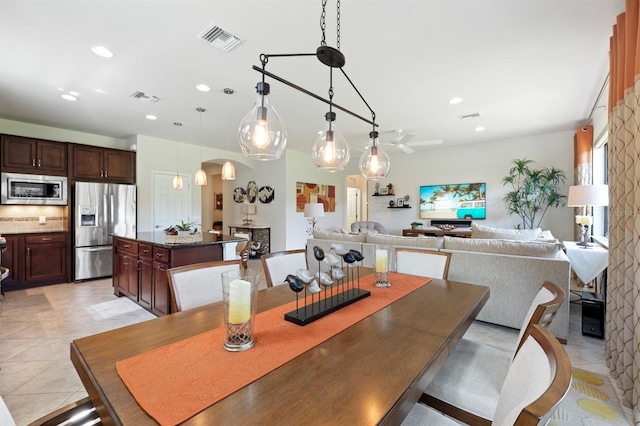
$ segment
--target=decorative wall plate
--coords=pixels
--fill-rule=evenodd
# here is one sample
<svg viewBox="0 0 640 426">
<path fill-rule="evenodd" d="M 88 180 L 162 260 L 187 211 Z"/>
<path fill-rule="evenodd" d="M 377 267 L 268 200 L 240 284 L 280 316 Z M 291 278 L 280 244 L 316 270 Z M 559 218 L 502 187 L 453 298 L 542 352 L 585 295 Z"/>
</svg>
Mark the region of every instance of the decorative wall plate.
<svg viewBox="0 0 640 426">
<path fill-rule="evenodd" d="M 236 187 L 233 191 L 233 196 L 234 202 L 239 203 L 243 203 L 245 199 L 246 195 L 246 191 L 244 188 L 240 187 Z"/>
<path fill-rule="evenodd" d="M 247 187 L 246 195 L 249 203 L 254 203 L 256 202 L 257 192 L 257 185 L 255 181 L 249 181 Z"/>
<path fill-rule="evenodd" d="M 273 201 L 274 200 L 274 196 L 275 194 L 274 189 L 268 186 L 262 186 L 258 191 L 258 198 L 261 203 L 269 203 Z"/>
</svg>

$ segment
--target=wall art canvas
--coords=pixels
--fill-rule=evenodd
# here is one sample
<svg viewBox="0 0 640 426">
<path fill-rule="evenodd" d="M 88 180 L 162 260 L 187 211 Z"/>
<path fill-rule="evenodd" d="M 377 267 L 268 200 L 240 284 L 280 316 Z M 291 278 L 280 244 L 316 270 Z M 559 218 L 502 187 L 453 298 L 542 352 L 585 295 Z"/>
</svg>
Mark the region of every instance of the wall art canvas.
<svg viewBox="0 0 640 426">
<path fill-rule="evenodd" d="M 256 202 L 257 194 L 258 189 L 255 181 L 249 181 L 247 187 L 247 199 L 249 203 L 254 203 Z"/>
<path fill-rule="evenodd" d="M 302 182 L 296 182 L 296 212 L 304 212 L 304 205 L 308 203 L 323 203 L 325 212 L 335 212 L 335 186 L 331 185 L 326 185 Z"/>
<path fill-rule="evenodd" d="M 236 187 L 233 191 L 233 196 L 234 202 L 239 203 L 243 203 L 245 200 L 246 196 L 246 192 L 245 188 L 240 187 Z"/>
</svg>

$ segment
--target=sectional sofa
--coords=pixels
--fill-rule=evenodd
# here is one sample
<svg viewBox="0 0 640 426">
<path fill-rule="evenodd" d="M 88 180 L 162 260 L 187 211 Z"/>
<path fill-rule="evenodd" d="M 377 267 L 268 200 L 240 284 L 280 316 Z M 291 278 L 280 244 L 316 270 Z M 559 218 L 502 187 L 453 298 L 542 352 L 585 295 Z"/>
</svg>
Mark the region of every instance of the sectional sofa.
<svg viewBox="0 0 640 426">
<path fill-rule="evenodd" d="M 477 320 L 519 329 L 531 303 L 544 280 L 551 281 L 559 285 L 565 290 L 566 299 L 549 329 L 561 342 L 567 343 L 569 330 L 570 261 L 562 249 L 562 244 L 552 238 L 545 240 L 536 239 L 528 241 L 519 234 L 498 232 L 490 233 L 483 232 L 474 227 L 474 238 L 436 237 L 406 237 L 374 233 L 349 234 L 316 230 L 313 235 L 307 242 L 307 260 L 309 269 L 315 273 L 319 264 L 313 254 L 313 246 L 321 247 L 326 253 L 330 252 L 332 243 L 338 243 L 348 249 L 358 250 L 364 255 L 363 266 L 373 268 L 375 249 L 380 246 L 393 247 L 410 247 L 445 251 L 452 253 L 448 278 L 452 280 L 488 286 L 490 290 L 490 298 L 478 316 Z M 394 269 L 393 255 L 389 268 Z"/>
</svg>

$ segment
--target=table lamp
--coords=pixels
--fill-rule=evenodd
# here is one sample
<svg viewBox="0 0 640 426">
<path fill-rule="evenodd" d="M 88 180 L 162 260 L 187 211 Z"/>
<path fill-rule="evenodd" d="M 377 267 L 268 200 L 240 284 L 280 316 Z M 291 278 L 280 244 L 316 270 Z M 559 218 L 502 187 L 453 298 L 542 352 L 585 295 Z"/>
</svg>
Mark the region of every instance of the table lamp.
<svg viewBox="0 0 640 426">
<path fill-rule="evenodd" d="M 575 215 L 575 221 L 580 227 L 580 240 L 577 244 L 586 248 L 589 247 L 589 227 L 593 225 L 593 206 L 608 206 L 608 185 L 575 185 L 570 186 L 567 199 L 567 206 L 572 207 L 583 207 L 583 215 Z"/>
<path fill-rule="evenodd" d="M 255 204 L 243 204 L 245 205 L 241 205 L 241 213 L 247 216 L 246 217 L 243 221 L 243 224 L 248 225 L 249 225 L 253 222 L 250 218 L 249 220 L 249 215 L 255 215 L 257 211 L 256 206 Z"/>
<path fill-rule="evenodd" d="M 308 235 L 312 235 L 313 231 L 315 228 L 317 222 L 316 219 L 318 217 L 324 217 L 324 203 L 306 203 L 304 207 L 304 216 L 308 221 L 312 229 L 307 230 Z"/>
</svg>

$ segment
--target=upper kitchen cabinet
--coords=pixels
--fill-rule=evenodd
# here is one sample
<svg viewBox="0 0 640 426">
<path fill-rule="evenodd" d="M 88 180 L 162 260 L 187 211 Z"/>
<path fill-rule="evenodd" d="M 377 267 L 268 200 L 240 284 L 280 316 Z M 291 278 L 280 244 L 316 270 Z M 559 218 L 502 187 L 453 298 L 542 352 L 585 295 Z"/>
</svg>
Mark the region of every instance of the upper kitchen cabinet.
<svg viewBox="0 0 640 426">
<path fill-rule="evenodd" d="M 67 176 L 67 144 L 63 142 L 56 142 L 16 136 L 6 135 L 1 135 L 2 155 L 2 172 L 22 173 L 46 175 Z"/>
<path fill-rule="evenodd" d="M 134 184 L 136 179 L 136 161 L 135 152 L 130 151 L 75 144 L 69 144 L 70 152 L 70 159 L 71 179 L 77 180 L 102 181 L 106 182 L 129 183 Z"/>
</svg>

